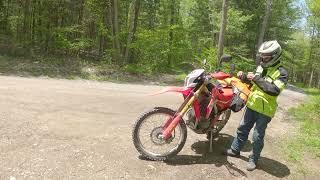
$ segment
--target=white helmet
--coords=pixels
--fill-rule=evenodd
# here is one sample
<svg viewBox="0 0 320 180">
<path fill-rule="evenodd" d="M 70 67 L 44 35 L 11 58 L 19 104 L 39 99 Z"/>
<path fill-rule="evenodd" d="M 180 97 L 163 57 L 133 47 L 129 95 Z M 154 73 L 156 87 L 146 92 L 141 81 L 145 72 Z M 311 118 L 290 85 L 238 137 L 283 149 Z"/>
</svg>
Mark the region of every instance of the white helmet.
<svg viewBox="0 0 320 180">
<path fill-rule="evenodd" d="M 282 49 L 279 43 L 275 40 L 273 41 L 268 41 L 263 43 L 260 47 L 258 51 L 258 55 L 260 59 L 261 57 L 261 66 L 265 68 L 267 68 L 274 65 L 280 61 L 279 57 L 281 56 L 282 50 Z"/>
</svg>

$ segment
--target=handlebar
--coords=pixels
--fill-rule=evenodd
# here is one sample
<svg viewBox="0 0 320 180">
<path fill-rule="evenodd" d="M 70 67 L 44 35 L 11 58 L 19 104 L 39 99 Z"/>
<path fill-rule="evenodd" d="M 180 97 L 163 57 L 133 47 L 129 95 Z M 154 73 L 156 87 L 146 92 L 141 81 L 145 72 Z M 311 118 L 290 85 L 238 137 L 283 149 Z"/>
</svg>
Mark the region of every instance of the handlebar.
<svg viewBox="0 0 320 180">
<path fill-rule="evenodd" d="M 209 73 L 209 75 L 205 75 L 204 78 L 205 81 L 209 81 L 213 78 L 212 77 Z"/>
</svg>

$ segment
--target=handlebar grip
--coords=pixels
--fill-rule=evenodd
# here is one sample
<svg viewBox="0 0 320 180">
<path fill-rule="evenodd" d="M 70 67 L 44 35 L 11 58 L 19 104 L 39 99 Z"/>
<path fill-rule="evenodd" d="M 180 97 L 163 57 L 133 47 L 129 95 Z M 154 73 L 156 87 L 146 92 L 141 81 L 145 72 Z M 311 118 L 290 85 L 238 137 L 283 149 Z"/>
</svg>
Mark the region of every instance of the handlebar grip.
<svg viewBox="0 0 320 180">
<path fill-rule="evenodd" d="M 211 80 L 212 78 L 211 74 L 207 75 L 205 77 L 206 80 Z"/>
</svg>

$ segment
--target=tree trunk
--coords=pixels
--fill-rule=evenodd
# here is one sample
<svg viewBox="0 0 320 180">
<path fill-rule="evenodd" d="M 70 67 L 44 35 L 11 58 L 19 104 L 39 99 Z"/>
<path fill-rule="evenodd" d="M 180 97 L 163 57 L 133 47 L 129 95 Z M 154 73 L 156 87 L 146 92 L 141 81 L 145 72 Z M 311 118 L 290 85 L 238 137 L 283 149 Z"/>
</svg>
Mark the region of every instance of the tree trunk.
<svg viewBox="0 0 320 180">
<path fill-rule="evenodd" d="M 7 0 L 6 5 L 5 6 L 5 1 L 1 1 L 0 4 L 1 8 L 0 6 L 0 10 L 4 12 L 4 18 L 2 22 L 0 22 L 1 23 L 0 26 L 1 30 L 3 27 L 4 32 L 6 33 L 10 32 L 8 25 L 9 12 L 10 8 L 11 0 Z"/>
<path fill-rule="evenodd" d="M 312 68 L 311 71 L 311 73 L 308 86 L 310 89 L 312 86 L 313 78 L 314 72 L 314 68 Z"/>
<path fill-rule="evenodd" d="M 42 6 L 42 2 L 41 0 L 37 2 L 37 27 L 40 27 L 36 29 L 37 38 L 40 45 L 41 52 L 42 50 L 43 52 L 45 48 L 43 48 L 43 41 L 44 43 L 43 32 L 44 30 L 42 20 L 42 10 L 41 12 Z"/>
<path fill-rule="evenodd" d="M 31 33 L 31 46 L 34 47 L 35 43 L 35 39 L 36 33 L 35 35 L 36 23 L 36 12 L 37 0 L 34 0 L 32 6 L 32 18 Z"/>
<path fill-rule="evenodd" d="M 175 8 L 176 8 L 175 6 L 176 0 L 171 0 L 170 9 L 170 23 L 169 40 L 169 46 L 170 50 L 168 56 L 168 66 L 170 67 L 172 63 L 172 49 L 174 37 L 174 35 L 173 31 L 171 27 L 174 25 L 175 25 Z"/>
<path fill-rule="evenodd" d="M 316 36 L 315 38 L 315 28 L 316 30 L 315 24 L 314 24 L 312 29 L 310 45 L 310 49 L 309 60 L 308 66 L 311 67 L 311 72 L 310 77 L 308 83 L 308 84 L 309 89 L 312 85 L 313 75 L 314 74 L 313 59 L 312 60 L 313 56 L 313 50 Z M 305 80 L 307 81 L 307 79 Z M 307 82 L 305 83 L 307 84 Z"/>
<path fill-rule="evenodd" d="M 212 28 L 212 46 L 215 47 L 216 47 L 216 38 L 217 34 L 215 32 L 215 25 L 214 18 L 211 18 Z M 215 13 L 214 10 L 215 12 L 214 5 L 215 5 L 215 1 L 212 1 L 212 12 L 211 12 L 213 17 L 214 15 L 215 17 Z"/>
<path fill-rule="evenodd" d="M 11 0 L 8 0 L 7 2 L 7 6 L 6 9 L 7 7 L 6 12 L 6 25 L 5 23 L 6 27 L 6 31 L 9 31 L 8 20 L 10 14 L 10 10 L 11 6 L 10 8 L 11 2 Z"/>
<path fill-rule="evenodd" d="M 227 20 L 228 8 L 229 0 L 223 0 L 222 11 L 221 21 L 221 25 L 219 37 L 218 46 L 218 54 L 217 59 L 218 57 L 218 64 L 220 63 L 220 59 L 223 54 L 224 46 L 224 38 L 227 24 Z"/>
<path fill-rule="evenodd" d="M 320 74 L 318 74 L 318 81 L 317 88 L 320 88 Z"/>
<path fill-rule="evenodd" d="M 24 4 L 24 11 L 23 28 L 23 38 L 22 43 L 24 44 L 24 48 L 25 48 L 29 49 L 30 27 L 30 4 L 31 4 L 30 0 L 26 0 Z"/>
<path fill-rule="evenodd" d="M 47 29 L 45 36 L 45 52 L 48 53 L 49 51 L 49 43 L 50 33 L 49 33 L 51 30 L 50 26 L 51 27 L 50 21 L 47 22 L 46 31 Z"/>
<path fill-rule="evenodd" d="M 114 33 L 114 37 L 113 37 L 115 41 L 115 56 L 121 65 L 122 61 L 122 60 L 120 56 L 121 56 L 120 52 L 121 52 L 120 46 L 119 33 L 119 27 L 118 10 L 118 0 L 113 0 L 113 25 Z"/>
<path fill-rule="evenodd" d="M 80 3 L 80 6 L 78 14 L 78 23 L 77 21 L 78 25 L 81 25 L 83 20 L 84 14 L 85 2 L 86 1 L 82 0 L 78 3 Z"/>
<path fill-rule="evenodd" d="M 258 49 L 260 46 L 263 42 L 264 38 L 267 28 L 268 22 L 270 18 L 272 11 L 272 0 L 267 0 L 266 5 L 265 13 L 263 19 L 260 30 L 258 38 L 257 47 Z M 256 57 L 256 64 L 257 66 L 260 65 L 260 58 L 258 57 Z"/>
<path fill-rule="evenodd" d="M 104 36 L 100 35 L 99 38 L 99 57 L 102 57 L 103 56 L 104 48 Z"/>
<path fill-rule="evenodd" d="M 308 73 L 304 73 L 303 78 L 303 83 L 305 87 L 308 83 Z"/>
<path fill-rule="evenodd" d="M 111 34 L 112 48 L 114 50 L 116 50 L 115 33 L 114 29 L 113 14 L 114 16 L 113 9 L 113 4 L 114 3 L 110 2 L 107 12 L 107 19 L 106 17 L 107 22 L 106 23 L 108 28 L 109 26 L 109 30 Z M 119 59 L 118 58 L 116 54 L 118 53 L 114 52 L 112 54 L 112 59 L 114 62 Z"/>
<path fill-rule="evenodd" d="M 129 12 L 128 15 L 128 33 L 127 42 L 125 50 L 124 59 L 126 62 L 130 62 L 130 49 L 129 47 L 133 40 L 137 29 L 137 25 L 139 13 L 140 7 L 140 0 L 133 0 L 130 6 Z"/>
</svg>

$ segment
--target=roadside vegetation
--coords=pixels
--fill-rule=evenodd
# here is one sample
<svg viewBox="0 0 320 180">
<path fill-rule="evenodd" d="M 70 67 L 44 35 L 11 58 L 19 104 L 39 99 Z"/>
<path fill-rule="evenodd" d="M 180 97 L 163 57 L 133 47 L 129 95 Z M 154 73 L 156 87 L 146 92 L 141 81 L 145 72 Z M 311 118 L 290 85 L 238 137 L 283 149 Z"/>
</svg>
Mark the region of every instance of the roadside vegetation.
<svg viewBox="0 0 320 180">
<path fill-rule="evenodd" d="M 36 56 L 31 58 L 21 57 L 4 56 L 0 55 L 0 75 L 31 77 L 58 78 L 56 79 L 80 79 L 100 81 L 108 81 L 120 83 L 124 82 L 135 83 L 148 83 L 161 85 L 162 84 L 171 84 L 182 85 L 186 73 L 177 70 L 172 74 L 161 74 L 163 73 L 155 74 L 143 73 L 139 72 L 141 67 L 134 68 L 130 67 L 123 67 L 103 61 L 94 61 L 82 58 L 51 56 L 50 57 L 42 56 Z"/>
<path fill-rule="evenodd" d="M 282 58 L 283 64 L 290 73 L 290 81 L 314 87 L 320 87 L 319 39 L 320 25 L 320 0 L 288 0 L 284 1 L 266 0 L 249 1 L 245 0 L 163 0 L 159 1 L 137 0 L 126 1 L 116 0 L 81 0 L 77 1 L 63 0 L 27 0 L 23 1 L 11 0 L 1 0 L 0 5 L 0 59 L 1 63 L 0 72 L 5 73 L 22 74 L 26 71 L 28 75 L 68 78 L 78 77 L 88 79 L 108 80 L 113 79 L 126 79 L 143 77 L 160 76 L 164 74 L 177 75 L 178 79 L 194 67 L 198 67 L 203 58 L 208 60 L 208 71 L 214 71 L 218 60 L 222 53 L 231 54 L 238 70 L 247 71 L 252 71 L 259 60 L 256 56 L 257 49 L 262 42 L 268 40 L 278 40 L 284 50 Z M 121 78 L 124 73 L 130 74 L 129 78 Z M 5 56 L 13 58 L 8 60 Z M 112 73 L 108 74 L 111 69 Z"/>
<path fill-rule="evenodd" d="M 305 89 L 305 91 L 309 96 L 308 100 L 304 103 L 294 108 L 290 109 L 289 113 L 298 123 L 298 129 L 294 137 L 290 138 L 286 145 L 286 149 L 288 154 L 288 158 L 293 162 L 296 162 L 303 173 L 307 173 L 309 170 L 304 168 L 304 164 L 308 164 L 308 158 L 315 159 L 319 161 L 320 159 L 320 98 L 320 89 Z"/>
</svg>

